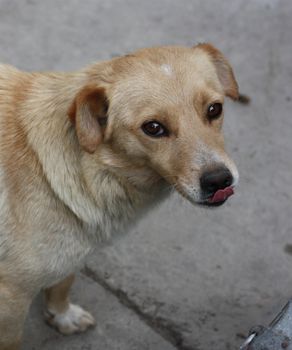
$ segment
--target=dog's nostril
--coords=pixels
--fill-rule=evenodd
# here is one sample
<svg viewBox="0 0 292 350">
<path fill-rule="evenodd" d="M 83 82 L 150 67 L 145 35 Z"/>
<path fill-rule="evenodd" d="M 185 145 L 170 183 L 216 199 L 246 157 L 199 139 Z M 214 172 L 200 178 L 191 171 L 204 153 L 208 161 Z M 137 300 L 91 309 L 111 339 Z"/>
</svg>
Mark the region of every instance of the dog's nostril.
<svg viewBox="0 0 292 350">
<path fill-rule="evenodd" d="M 205 185 L 206 190 L 209 192 L 214 192 L 218 189 L 217 188 L 216 184 L 212 183 L 208 183 L 210 184 Z"/>
<path fill-rule="evenodd" d="M 223 189 L 232 185 L 233 181 L 233 179 L 232 175 L 228 169 L 224 167 L 223 167 L 209 171 L 207 171 L 201 176 L 200 180 L 201 190 L 207 193 L 214 193 L 218 190 Z"/>
<path fill-rule="evenodd" d="M 228 187 L 232 185 L 233 181 L 233 179 L 231 175 L 230 177 L 228 177 L 225 181 L 225 187 Z"/>
</svg>

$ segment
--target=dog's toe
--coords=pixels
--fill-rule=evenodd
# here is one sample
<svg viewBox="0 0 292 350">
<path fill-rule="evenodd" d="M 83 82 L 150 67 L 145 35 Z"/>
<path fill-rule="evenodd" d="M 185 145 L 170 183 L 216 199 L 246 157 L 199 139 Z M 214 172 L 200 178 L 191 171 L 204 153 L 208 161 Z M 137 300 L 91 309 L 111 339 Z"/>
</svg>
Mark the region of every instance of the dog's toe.
<svg viewBox="0 0 292 350">
<path fill-rule="evenodd" d="M 63 313 L 57 313 L 51 310 L 47 310 L 45 313 L 45 318 L 48 324 L 52 326 L 58 330 L 61 334 L 68 335 L 86 331 L 90 327 L 95 326 L 95 321 L 92 315 L 77 305 L 70 304 L 68 309 Z"/>
</svg>

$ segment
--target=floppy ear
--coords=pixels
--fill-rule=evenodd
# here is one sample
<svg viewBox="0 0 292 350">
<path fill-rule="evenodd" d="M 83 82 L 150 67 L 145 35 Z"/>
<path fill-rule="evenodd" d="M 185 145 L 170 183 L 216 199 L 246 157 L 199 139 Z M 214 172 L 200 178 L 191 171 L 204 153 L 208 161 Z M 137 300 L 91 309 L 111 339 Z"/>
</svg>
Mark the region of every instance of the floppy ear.
<svg viewBox="0 0 292 350">
<path fill-rule="evenodd" d="M 107 120 L 107 114 L 108 104 L 104 88 L 93 86 L 86 86 L 78 93 L 68 111 L 68 115 L 71 121 L 74 125 L 80 146 L 86 151 L 93 154 L 103 139 L 103 128 Z"/>
<path fill-rule="evenodd" d="M 238 86 L 236 81 L 234 75 L 233 71 L 228 61 L 220 51 L 210 44 L 206 43 L 201 43 L 194 47 L 204 50 L 211 58 L 215 66 L 217 73 L 219 79 L 222 85 L 226 95 L 230 97 L 235 100 L 239 98 Z"/>
</svg>

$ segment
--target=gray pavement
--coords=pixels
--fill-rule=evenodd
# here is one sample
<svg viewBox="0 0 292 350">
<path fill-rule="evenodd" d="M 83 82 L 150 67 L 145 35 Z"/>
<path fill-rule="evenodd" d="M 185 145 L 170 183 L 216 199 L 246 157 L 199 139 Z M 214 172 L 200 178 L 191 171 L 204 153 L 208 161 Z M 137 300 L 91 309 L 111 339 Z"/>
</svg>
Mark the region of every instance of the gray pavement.
<svg viewBox="0 0 292 350">
<path fill-rule="evenodd" d="M 192 45 L 199 41 L 210 41 L 223 51 L 233 64 L 241 90 L 252 97 L 251 105 L 245 106 L 228 102 L 226 109 L 225 130 L 227 145 L 240 170 L 241 180 L 237 193 L 224 208 L 209 211 L 193 207 L 177 195 L 148 216 L 130 233 L 110 246 L 99 250 L 88 260 L 87 265 L 78 278 L 72 299 L 90 310 L 98 321 L 97 327 L 86 334 L 70 337 L 62 337 L 42 323 L 40 297 L 34 303 L 26 325 L 23 350 L 44 349 L 56 350 L 77 349 L 91 349 L 122 350 L 141 349 L 220 350 L 237 349 L 250 326 L 259 323 L 267 323 L 292 294 L 292 208 L 292 137 L 292 70 L 291 66 L 292 44 L 292 2 L 287 0 L 216 0 L 210 1 L 180 0 L 141 1 L 119 0 L 50 1 L 24 0 L 0 0 L 0 60 L 28 70 L 69 70 L 79 68 L 90 62 L 126 53 L 141 47 L 165 44 Z"/>
</svg>

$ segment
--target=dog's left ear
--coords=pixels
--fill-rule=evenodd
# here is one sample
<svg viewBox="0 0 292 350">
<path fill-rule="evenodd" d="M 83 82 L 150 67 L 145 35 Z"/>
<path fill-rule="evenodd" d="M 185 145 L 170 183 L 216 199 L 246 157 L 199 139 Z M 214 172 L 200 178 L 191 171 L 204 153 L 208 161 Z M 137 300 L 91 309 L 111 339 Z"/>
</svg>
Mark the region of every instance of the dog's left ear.
<svg viewBox="0 0 292 350">
<path fill-rule="evenodd" d="M 75 126 L 77 137 L 80 145 L 87 153 L 94 153 L 99 145 L 103 140 L 104 127 L 105 127 L 107 120 L 108 101 L 107 101 L 105 89 L 94 86 L 86 86 L 77 94 L 68 111 L 68 115 L 71 121 Z"/>
<path fill-rule="evenodd" d="M 225 94 L 235 100 L 239 99 L 238 85 L 235 78 L 233 71 L 228 61 L 220 51 L 210 44 L 206 43 L 201 43 L 194 47 L 196 50 L 196 48 L 204 50 L 210 57 L 215 66 L 217 73 L 219 79 L 223 87 Z"/>
</svg>

